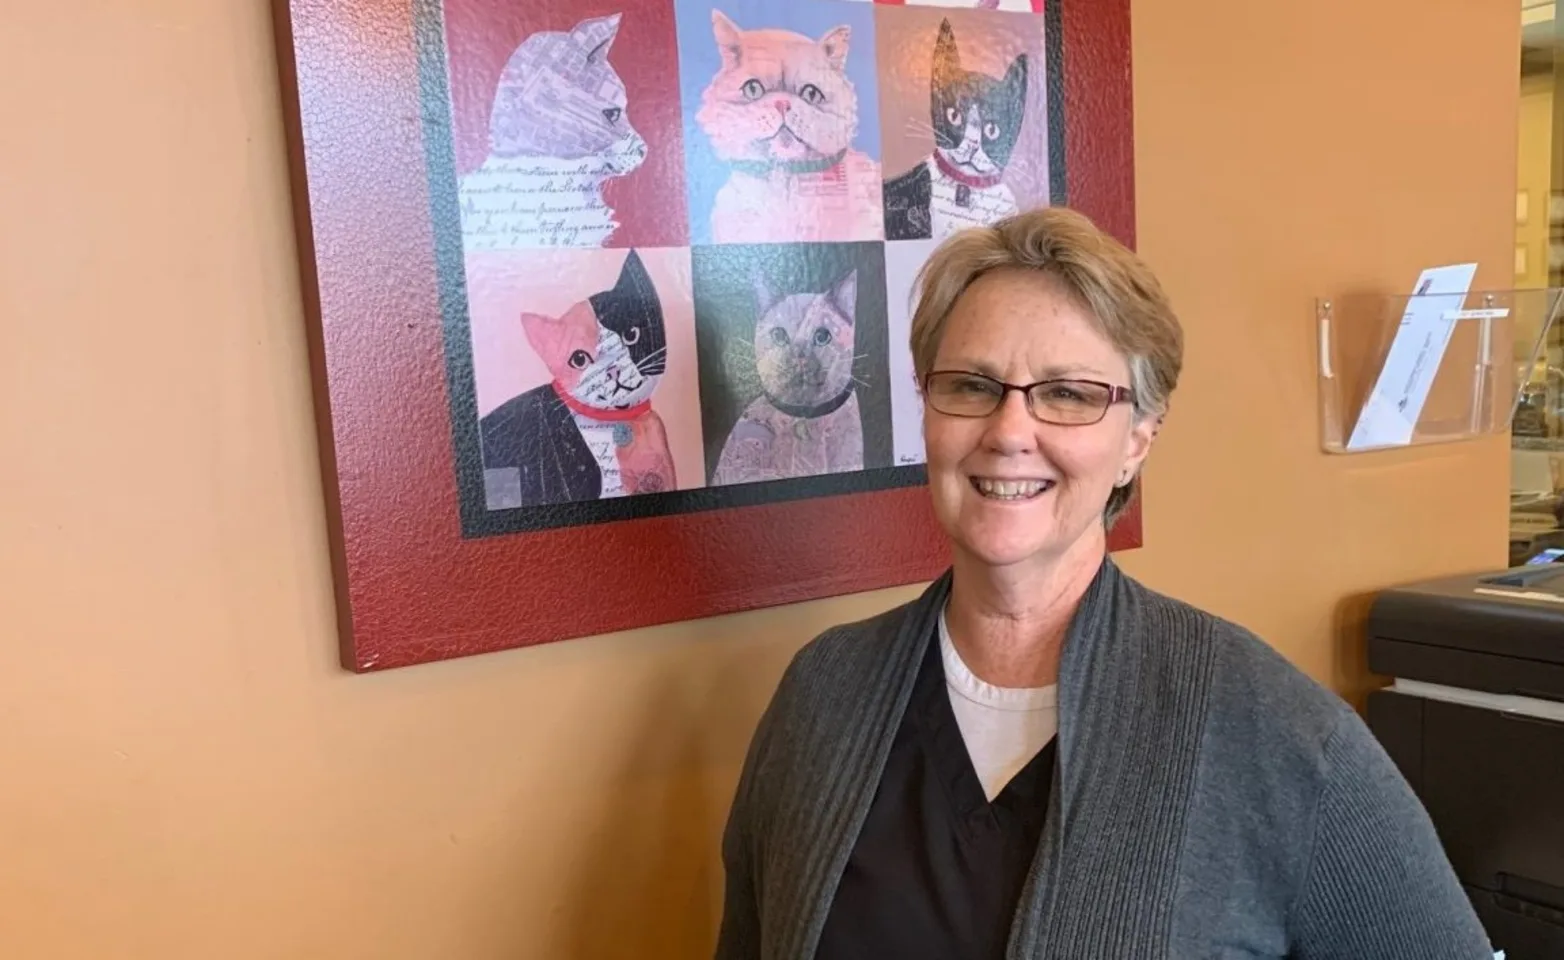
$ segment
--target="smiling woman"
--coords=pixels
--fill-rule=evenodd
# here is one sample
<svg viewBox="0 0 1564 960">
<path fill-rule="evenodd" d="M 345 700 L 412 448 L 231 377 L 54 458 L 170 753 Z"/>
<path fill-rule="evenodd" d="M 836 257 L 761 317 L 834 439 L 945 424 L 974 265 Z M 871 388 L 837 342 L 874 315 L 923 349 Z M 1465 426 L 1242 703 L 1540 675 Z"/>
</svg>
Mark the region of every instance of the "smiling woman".
<svg viewBox="0 0 1564 960">
<path fill-rule="evenodd" d="M 857 958 L 1254 957 L 1488 960 L 1493 954 L 1422 806 L 1353 710 L 1240 627 L 1146 588 L 1119 571 L 1106 553 L 1106 529 L 1135 493 L 1135 479 L 1155 440 L 1182 366 L 1182 329 L 1156 278 L 1137 257 L 1078 214 L 1054 207 L 961 232 L 944 242 L 922 270 L 910 341 L 923 404 L 928 476 L 935 511 L 952 544 L 953 566 L 913 603 L 817 637 L 792 663 L 755 735 L 723 840 L 728 885 L 718 958 Z"/>
<path fill-rule="evenodd" d="M 1105 513 L 1110 524 L 1134 496 L 1139 466 L 1176 385 L 1182 362 L 1182 330 L 1156 278 L 1128 251 L 1077 213 L 1054 207 L 1009 220 L 994 229 L 962 232 L 938 249 L 919 274 L 920 298 L 912 323 L 911 342 L 915 370 L 929 400 L 927 377 L 935 367 L 946 368 L 961 349 L 977 350 L 976 362 L 989 363 L 983 347 L 972 347 L 964 337 L 981 343 L 992 331 L 1016 339 L 1017 332 L 1033 335 L 1028 351 L 1056 353 L 1065 360 L 1039 372 L 1051 380 L 1085 377 L 1116 380 L 1109 388 L 1125 385 L 1143 444 L 1107 497 Z M 1036 337 L 1039 326 L 1051 329 L 1049 338 Z M 955 342 L 944 343 L 950 329 L 956 329 Z M 994 369 L 972 368 L 976 372 L 1000 374 Z"/>
<path fill-rule="evenodd" d="M 1066 555 L 1103 553 L 1106 539 L 1104 515 L 1113 491 L 1128 491 L 1141 462 L 1148 455 L 1159 418 L 1110 399 L 1131 396 L 1130 365 L 1062 281 L 1008 266 L 989 272 L 970 283 L 933 335 L 921 329 L 936 322 L 926 313 L 914 317 L 914 336 L 938 346 L 925 382 L 927 467 L 936 511 L 959 552 L 993 566 L 1052 565 Z M 1023 498 L 989 492 L 988 483 L 1029 483 L 1034 492 Z M 929 369 L 926 346 L 913 360 L 920 372 Z M 962 401 L 953 404 L 950 393 L 954 382 Z M 1030 385 L 1012 391 L 1004 381 Z M 944 255 L 965 255 L 959 248 Z"/>
</svg>

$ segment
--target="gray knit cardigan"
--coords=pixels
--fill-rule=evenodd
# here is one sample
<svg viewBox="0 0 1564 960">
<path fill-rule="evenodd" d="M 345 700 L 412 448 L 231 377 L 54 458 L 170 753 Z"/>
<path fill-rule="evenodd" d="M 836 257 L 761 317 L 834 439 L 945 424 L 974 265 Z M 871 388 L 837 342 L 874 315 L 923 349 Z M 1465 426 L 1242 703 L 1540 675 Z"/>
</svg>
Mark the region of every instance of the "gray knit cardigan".
<svg viewBox="0 0 1564 960">
<path fill-rule="evenodd" d="M 1354 711 L 1242 628 L 1152 591 L 1120 572 L 1110 558 L 1103 563 L 1069 628 L 1060 666 L 1058 756 L 1045 831 L 1012 925 L 1007 954 L 1010 960 L 1041 958 L 1233 960 L 1266 957 L 1354 960 L 1493 960 L 1493 952 L 1420 803 Z M 871 619 L 830 630 L 805 647 L 789 666 L 753 738 L 724 835 L 725 901 L 716 954 L 718 960 L 808 960 L 813 957 L 836 887 L 869 807 L 951 582 L 949 572 L 911 603 Z"/>
</svg>

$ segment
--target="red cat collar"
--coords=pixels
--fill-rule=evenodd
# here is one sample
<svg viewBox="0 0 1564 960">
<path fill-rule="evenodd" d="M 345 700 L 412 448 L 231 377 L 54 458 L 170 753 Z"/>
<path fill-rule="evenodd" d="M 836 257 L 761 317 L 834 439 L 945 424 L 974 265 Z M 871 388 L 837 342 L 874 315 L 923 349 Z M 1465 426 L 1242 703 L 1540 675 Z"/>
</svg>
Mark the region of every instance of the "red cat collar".
<svg viewBox="0 0 1564 960">
<path fill-rule="evenodd" d="M 947 161 L 939 152 L 935 150 L 933 157 L 942 174 L 946 177 L 958 183 L 974 189 L 985 189 L 999 184 L 1002 179 L 1002 173 L 997 173 L 986 175 L 977 175 L 964 172 L 959 170 Z"/>
<path fill-rule="evenodd" d="M 604 421 L 626 421 L 636 419 L 648 413 L 652 407 L 649 399 L 625 409 L 604 409 L 587 405 L 570 394 L 566 388 L 556 380 L 551 385 L 562 402 L 572 411 L 595 420 Z"/>
</svg>

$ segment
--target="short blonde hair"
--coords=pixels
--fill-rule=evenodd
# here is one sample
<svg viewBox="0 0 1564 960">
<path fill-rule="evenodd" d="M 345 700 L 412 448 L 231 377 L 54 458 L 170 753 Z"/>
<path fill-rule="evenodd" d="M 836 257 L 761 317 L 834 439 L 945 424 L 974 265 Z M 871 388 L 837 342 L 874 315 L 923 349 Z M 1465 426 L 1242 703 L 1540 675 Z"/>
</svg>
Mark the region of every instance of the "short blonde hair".
<svg viewBox="0 0 1564 960">
<path fill-rule="evenodd" d="M 942 242 L 919 271 L 916 284 L 917 300 L 911 324 L 910 347 L 920 388 L 933 366 L 947 319 L 963 292 L 982 275 L 994 270 L 1008 268 L 1036 271 L 1053 279 L 1083 307 L 1100 332 L 1129 362 L 1136 417 L 1163 417 L 1182 368 L 1183 332 L 1169 300 L 1153 273 L 1138 256 L 1078 212 L 1062 207 L 1044 207 L 1014 215 L 989 226 L 964 229 Z M 1132 499 L 1140 482 L 1138 476 L 1110 495 L 1104 515 L 1110 526 Z"/>
</svg>

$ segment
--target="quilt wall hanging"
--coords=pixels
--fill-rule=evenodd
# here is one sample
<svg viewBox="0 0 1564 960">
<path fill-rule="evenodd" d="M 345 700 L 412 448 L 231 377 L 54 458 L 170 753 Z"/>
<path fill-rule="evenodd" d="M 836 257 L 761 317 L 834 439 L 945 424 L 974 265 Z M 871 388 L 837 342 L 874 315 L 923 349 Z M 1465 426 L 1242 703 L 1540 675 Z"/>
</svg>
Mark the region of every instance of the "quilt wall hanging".
<svg viewBox="0 0 1564 960">
<path fill-rule="evenodd" d="M 1135 228 L 1128 0 L 993 0 L 923 5 L 821 0 L 277 0 L 278 19 L 345 667 L 369 671 L 930 579 L 949 559 L 927 500 L 918 398 L 907 344 L 912 280 L 933 247 L 950 232 L 1038 204 L 1070 204 L 1131 245 Z M 1141 543 L 1138 503 L 1114 527 L 1112 549 Z"/>
</svg>

